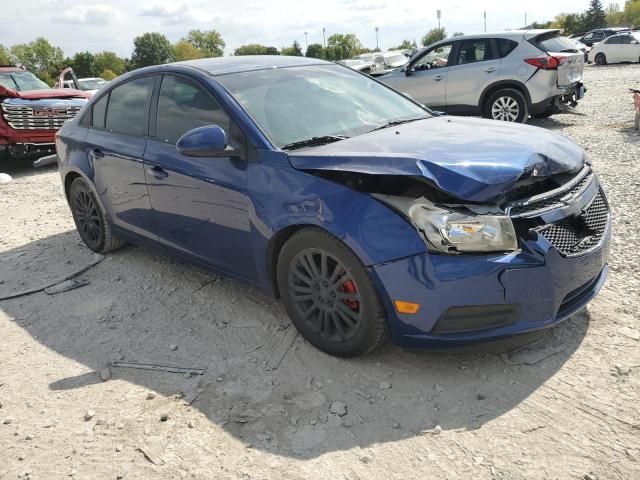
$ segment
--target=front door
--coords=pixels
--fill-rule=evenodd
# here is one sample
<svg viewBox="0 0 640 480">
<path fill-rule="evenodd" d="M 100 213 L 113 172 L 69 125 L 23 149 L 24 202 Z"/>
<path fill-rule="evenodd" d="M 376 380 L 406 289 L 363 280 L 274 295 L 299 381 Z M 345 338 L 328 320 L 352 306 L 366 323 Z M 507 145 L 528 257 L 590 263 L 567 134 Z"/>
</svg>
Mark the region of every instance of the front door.
<svg viewBox="0 0 640 480">
<path fill-rule="evenodd" d="M 144 169 L 142 163 L 147 141 L 149 108 L 156 76 L 147 76 L 130 81 L 115 88 L 96 102 L 92 110 L 92 126 L 86 140 L 88 154 L 94 170 L 94 180 L 97 190 L 114 225 L 140 235 L 148 235 L 151 225 L 150 204 L 146 186 Z"/>
<path fill-rule="evenodd" d="M 398 90 L 408 95 L 416 101 L 430 107 L 446 107 L 446 94 L 447 76 L 449 69 L 449 59 L 452 49 L 452 43 L 439 45 L 428 50 L 422 55 L 407 65 L 404 77 L 400 76 L 394 86 Z"/>
<path fill-rule="evenodd" d="M 494 47 L 494 40 L 486 38 L 459 41 L 450 64 L 447 79 L 446 98 L 448 111 L 453 111 L 457 106 L 465 109 L 470 107 L 474 108 L 479 105 L 481 93 L 490 85 L 496 82 L 499 78 L 501 61 Z"/>
<path fill-rule="evenodd" d="M 254 276 L 255 265 L 250 250 L 250 233 L 249 202 L 246 194 L 247 182 L 247 161 L 237 157 L 187 157 L 178 152 L 175 145 L 178 139 L 189 130 L 206 125 L 218 125 L 226 131 L 232 146 L 245 141 L 221 106 L 205 87 L 187 77 L 173 74 L 163 76 L 157 104 L 156 131 L 148 143 L 145 154 L 145 172 L 154 220 L 154 231 L 164 245 L 234 275 L 250 278 Z"/>
</svg>

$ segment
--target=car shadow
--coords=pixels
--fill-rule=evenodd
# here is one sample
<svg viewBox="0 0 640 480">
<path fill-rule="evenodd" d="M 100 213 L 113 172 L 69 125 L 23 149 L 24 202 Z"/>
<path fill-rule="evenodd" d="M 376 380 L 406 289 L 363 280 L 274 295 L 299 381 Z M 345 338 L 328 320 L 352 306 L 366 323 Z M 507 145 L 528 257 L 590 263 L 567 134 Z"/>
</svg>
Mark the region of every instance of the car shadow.
<svg viewBox="0 0 640 480">
<path fill-rule="evenodd" d="M 512 410 L 555 374 L 583 341 L 590 322 L 586 310 L 545 333 L 459 349 L 411 351 L 389 344 L 369 356 L 347 360 L 330 357 L 311 347 L 296 333 L 280 303 L 249 286 L 229 280 L 137 247 L 129 246 L 109 255 L 77 277 L 88 284 L 53 296 L 42 292 L 0 301 L 1 312 L 49 349 L 88 368 L 78 376 L 52 375 L 49 387 L 53 397 L 59 390 L 74 390 L 101 383 L 99 372 L 109 365 L 111 380 L 103 384 L 107 396 L 114 379 L 137 385 L 171 399 L 179 409 L 189 404 L 231 435 L 257 449 L 295 458 L 315 458 L 326 452 L 400 440 L 421 435 L 436 435 L 442 430 L 473 430 Z M 47 273 L 47 283 L 57 282 L 95 257 L 81 243 L 75 231 L 68 231 L 0 253 L 0 270 L 4 274 L 0 294 L 18 290 L 12 283 L 22 282 L 21 288 L 42 284 L 38 271 Z M 114 366 L 112 361 L 161 365 L 160 371 Z M 161 370 L 166 365 L 205 370 L 202 376 Z"/>
<path fill-rule="evenodd" d="M 13 159 L 0 163 L 0 173 L 4 173 L 8 174 L 15 179 L 25 177 L 31 177 L 36 175 L 40 175 L 48 173 L 57 169 L 57 164 L 49 164 L 37 168 L 33 167 L 33 159 Z"/>
</svg>

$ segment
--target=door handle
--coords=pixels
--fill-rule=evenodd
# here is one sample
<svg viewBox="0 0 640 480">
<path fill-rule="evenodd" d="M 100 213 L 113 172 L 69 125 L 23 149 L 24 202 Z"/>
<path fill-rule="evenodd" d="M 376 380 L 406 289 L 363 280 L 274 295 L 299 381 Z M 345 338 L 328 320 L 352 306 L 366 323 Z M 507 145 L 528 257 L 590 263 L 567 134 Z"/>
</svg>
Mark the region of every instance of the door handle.
<svg viewBox="0 0 640 480">
<path fill-rule="evenodd" d="M 167 172 L 159 166 L 152 166 L 154 167 L 149 167 L 146 169 L 147 173 L 159 179 L 168 177 L 168 172 Z"/>
<path fill-rule="evenodd" d="M 91 150 L 91 152 L 95 159 L 96 158 L 102 158 L 106 155 L 104 153 L 101 149 L 97 148 L 95 148 Z"/>
<path fill-rule="evenodd" d="M 442 75 L 438 75 L 434 77 L 434 80 L 437 81 L 441 81 L 444 77 Z"/>
<path fill-rule="evenodd" d="M 486 73 L 492 73 L 496 71 L 496 68 L 492 67 L 490 67 L 485 70 Z"/>
</svg>

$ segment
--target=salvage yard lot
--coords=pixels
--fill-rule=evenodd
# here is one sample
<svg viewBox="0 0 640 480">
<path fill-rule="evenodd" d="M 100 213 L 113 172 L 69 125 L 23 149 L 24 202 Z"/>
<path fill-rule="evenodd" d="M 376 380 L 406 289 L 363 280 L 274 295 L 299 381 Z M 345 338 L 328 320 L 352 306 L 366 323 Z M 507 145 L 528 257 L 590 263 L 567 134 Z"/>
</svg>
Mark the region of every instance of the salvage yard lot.
<svg viewBox="0 0 640 480">
<path fill-rule="evenodd" d="M 101 259 L 79 243 L 55 168 L 38 171 L 11 165 L 14 182 L 0 187 L 0 297 L 18 296 L 0 301 L 0 478 L 276 478 L 293 479 L 472 478 L 476 479 L 567 478 L 621 479 L 640 478 L 640 233 L 640 137 L 633 129 L 633 107 L 628 89 L 638 85 L 640 65 L 585 68 L 585 82 L 589 91 L 576 112 L 531 123 L 565 134 L 586 149 L 608 195 L 614 215 L 609 281 L 587 310 L 535 338 L 451 351 L 406 351 L 390 344 L 368 357 L 344 361 L 320 353 L 297 336 L 280 304 L 246 286 L 132 246 L 111 254 L 76 277 L 89 283 L 76 289 L 52 295 L 41 292 L 18 295 L 48 286 Z M 203 375 L 127 368 L 107 365 L 113 362 L 137 362 L 205 369 Z"/>
</svg>

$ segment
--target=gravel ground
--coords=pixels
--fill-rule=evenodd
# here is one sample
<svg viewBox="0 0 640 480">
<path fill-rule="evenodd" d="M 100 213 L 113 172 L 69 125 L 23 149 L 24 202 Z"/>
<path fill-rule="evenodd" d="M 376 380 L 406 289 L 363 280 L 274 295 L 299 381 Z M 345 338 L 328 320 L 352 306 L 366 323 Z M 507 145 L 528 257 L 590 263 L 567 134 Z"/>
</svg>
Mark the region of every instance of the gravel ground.
<svg viewBox="0 0 640 480">
<path fill-rule="evenodd" d="M 280 305 L 248 287 L 130 246 L 113 254 L 77 277 L 89 284 L 54 296 L 40 292 L 0 302 L 0 478 L 80 479 L 153 478 L 405 479 L 409 478 L 486 479 L 640 479 L 640 350 L 638 245 L 640 136 L 632 130 L 632 101 L 627 89 L 639 83 L 640 64 L 585 69 L 588 95 L 576 112 L 534 122 L 539 126 L 563 132 L 587 150 L 607 192 L 615 215 L 610 280 L 588 309 L 541 335 L 462 350 L 413 352 L 389 345 L 369 357 L 344 362 L 319 353 L 297 336 Z M 9 170 L 16 180 L 0 188 L 0 295 L 42 287 L 98 259 L 79 243 L 55 169 L 39 171 L 13 166 Z M 203 375 L 104 366 L 115 361 L 167 364 L 204 369 Z"/>
</svg>

